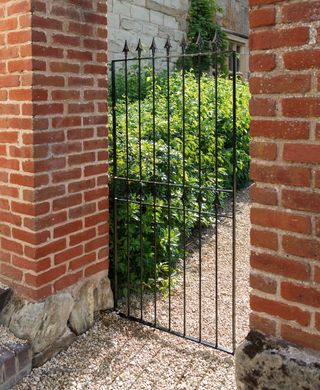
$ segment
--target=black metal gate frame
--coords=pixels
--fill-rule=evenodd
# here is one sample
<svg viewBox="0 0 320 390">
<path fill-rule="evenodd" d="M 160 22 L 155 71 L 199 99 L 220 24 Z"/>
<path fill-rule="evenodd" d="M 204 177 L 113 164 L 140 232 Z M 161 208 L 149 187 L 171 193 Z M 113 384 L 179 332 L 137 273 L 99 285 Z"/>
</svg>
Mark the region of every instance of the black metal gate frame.
<svg viewBox="0 0 320 390">
<path fill-rule="evenodd" d="M 171 54 L 171 45 L 169 37 L 165 45 L 166 56 L 156 55 L 157 48 L 154 39 L 150 48 L 151 56 L 142 57 L 142 48 L 140 40 L 137 49 L 137 56 L 133 58 L 128 58 L 129 49 L 126 41 L 123 51 L 125 58 L 112 61 L 111 67 L 112 77 L 113 155 L 113 164 L 112 179 L 114 184 L 112 196 L 113 200 L 114 228 L 114 235 L 113 240 L 114 246 L 114 309 L 120 316 L 183 338 L 233 355 L 236 348 L 236 223 L 235 215 L 236 209 L 236 144 L 237 140 L 236 129 L 237 112 L 236 101 L 237 53 L 233 51 L 220 52 L 218 48 L 218 43 L 214 43 L 214 49 L 210 53 L 202 51 L 202 41 L 199 34 L 197 45 L 199 52 L 195 54 L 186 54 L 187 43 L 184 38 L 181 43 L 181 54 Z M 142 240 L 141 218 L 143 206 L 152 206 L 154 214 L 154 227 L 156 223 L 156 208 L 161 207 L 168 209 L 169 231 L 169 247 L 170 249 L 170 221 L 172 208 L 170 198 L 170 191 L 173 186 L 182 188 L 183 192 L 188 188 L 199 190 L 199 210 L 188 210 L 182 200 L 182 207 L 176 208 L 183 213 L 184 227 L 187 212 L 193 212 L 198 214 L 199 222 L 199 333 L 197 338 L 187 334 L 186 307 L 186 241 L 183 242 L 183 284 L 184 288 L 183 309 L 183 332 L 173 330 L 171 326 L 171 276 L 169 279 L 169 307 L 168 311 L 169 319 L 169 327 L 164 327 L 157 323 L 157 291 L 154 287 L 154 322 L 146 321 L 143 317 L 143 301 L 142 272 L 140 282 L 141 282 L 140 293 L 141 313 L 140 317 L 133 316 L 130 311 L 130 259 L 127 255 L 128 278 L 127 313 L 122 312 L 118 305 L 118 284 L 117 280 L 118 266 L 118 235 L 117 208 L 118 202 L 125 202 L 127 206 L 127 223 L 129 223 L 129 202 L 136 203 L 140 205 L 140 245 Z M 199 69 L 202 57 L 207 56 L 218 56 L 223 54 L 231 56 L 232 60 L 233 99 L 232 108 L 233 131 L 232 142 L 233 184 L 232 189 L 218 188 L 218 169 L 215 170 L 215 187 L 204 187 L 201 178 L 201 148 L 199 148 L 198 186 L 190 186 L 186 181 L 185 151 L 186 129 L 186 102 L 185 98 L 186 86 L 186 74 L 185 61 L 187 57 L 197 58 Z M 141 161 L 142 157 L 141 132 L 141 83 L 142 61 L 150 61 L 152 70 L 153 120 L 153 176 L 156 177 L 156 150 L 155 145 L 156 123 L 156 96 L 155 87 L 156 60 L 165 60 L 167 79 L 167 136 L 168 144 L 167 159 L 169 172 L 167 182 L 147 181 L 142 179 Z M 219 344 L 218 323 L 218 216 L 231 217 L 218 212 L 218 201 L 212 213 L 202 211 L 201 193 L 209 190 L 215 192 L 218 200 L 218 193 L 227 192 L 232 198 L 232 346 L 231 350 Z M 201 218 L 204 214 L 214 215 L 215 221 L 215 297 L 215 339 L 213 343 L 202 339 L 202 288 L 201 277 L 202 273 Z M 183 151 L 183 184 L 172 183 L 170 176 L 170 78 L 170 60 L 181 58 L 182 80 L 182 129 Z M 139 150 L 140 168 L 139 179 L 129 177 L 129 156 L 128 77 L 128 66 L 134 62 L 138 64 L 137 76 L 138 80 L 139 111 L 138 115 L 139 137 Z M 117 165 L 117 115 L 116 64 L 123 64 L 124 68 L 126 123 L 126 165 L 127 173 L 126 177 L 118 176 Z M 155 194 L 153 203 L 146 203 L 141 193 L 139 200 L 130 199 L 128 190 L 125 197 L 119 197 L 116 190 L 117 182 L 126 182 L 128 189 L 129 181 L 139 183 L 141 189 L 143 184 L 167 186 L 168 196 L 166 205 L 156 204 Z M 201 73 L 199 70 L 198 75 L 198 136 L 200 141 L 202 136 L 201 109 Z M 215 60 L 214 76 L 215 80 L 215 129 L 218 129 L 218 64 Z M 218 134 L 215 130 L 215 158 L 216 168 L 218 165 Z M 154 250 L 154 274 L 156 280 L 156 250 Z M 171 253 L 169 248 L 169 274 L 171 275 Z M 129 255 L 130 238 L 127 236 L 127 253 Z M 140 260 L 142 265 L 142 253 L 140 253 Z M 153 243 L 156 245 L 156 238 Z"/>
</svg>

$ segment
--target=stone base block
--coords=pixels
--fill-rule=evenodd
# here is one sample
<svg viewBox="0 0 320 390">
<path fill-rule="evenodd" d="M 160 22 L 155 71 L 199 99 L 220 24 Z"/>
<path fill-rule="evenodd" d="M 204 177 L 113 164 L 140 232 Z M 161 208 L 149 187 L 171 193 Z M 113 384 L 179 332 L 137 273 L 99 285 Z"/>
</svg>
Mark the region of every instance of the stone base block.
<svg viewBox="0 0 320 390">
<path fill-rule="evenodd" d="M 320 354 L 315 352 L 294 346 L 272 337 L 267 337 L 255 331 L 251 331 L 244 342 L 239 346 L 236 352 L 236 374 L 237 386 L 239 390 L 291 390 L 295 389 L 308 390 L 320 390 Z"/>
<path fill-rule="evenodd" d="M 78 284 L 62 292 L 49 297 L 42 301 L 38 302 L 30 302 L 13 293 L 7 299 L 2 311 L 0 309 L 0 324 L 8 327 L 13 334 L 19 338 L 24 340 L 28 340 L 32 348 L 33 356 L 33 366 L 40 366 L 59 352 L 70 345 L 77 335 L 84 333 L 94 325 L 94 313 L 101 310 L 106 310 L 113 307 L 113 297 L 107 272 L 103 272 L 88 279 L 80 281 Z"/>
<path fill-rule="evenodd" d="M 0 328 L 0 333 L 0 390 L 7 390 L 19 382 L 30 373 L 32 364 L 32 353 L 30 345 L 13 338 L 5 328 Z"/>
</svg>

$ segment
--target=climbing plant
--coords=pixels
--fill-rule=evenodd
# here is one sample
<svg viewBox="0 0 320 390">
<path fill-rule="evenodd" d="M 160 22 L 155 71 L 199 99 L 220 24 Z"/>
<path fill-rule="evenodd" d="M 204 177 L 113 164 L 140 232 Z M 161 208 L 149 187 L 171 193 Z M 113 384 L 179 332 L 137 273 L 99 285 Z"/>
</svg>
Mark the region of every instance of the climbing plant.
<svg viewBox="0 0 320 390">
<path fill-rule="evenodd" d="M 215 36 L 216 40 L 219 44 L 220 52 L 226 50 L 228 46 L 227 36 L 219 24 L 217 24 L 215 20 L 217 12 L 222 11 L 221 7 L 217 4 L 216 0 L 191 0 L 190 6 L 187 19 L 188 26 L 187 37 L 189 43 L 186 52 L 188 54 L 194 54 L 199 52 L 199 45 L 203 52 L 212 52 L 212 42 Z M 224 67 L 225 60 L 225 56 L 221 55 L 217 56 L 214 55 L 210 56 L 201 57 L 200 70 L 204 71 L 208 71 L 215 63 L 217 61 L 220 67 Z M 185 61 L 187 68 L 199 69 L 198 57 L 193 58 L 190 58 Z M 197 42 L 200 33 L 201 38 L 201 42 Z"/>
</svg>

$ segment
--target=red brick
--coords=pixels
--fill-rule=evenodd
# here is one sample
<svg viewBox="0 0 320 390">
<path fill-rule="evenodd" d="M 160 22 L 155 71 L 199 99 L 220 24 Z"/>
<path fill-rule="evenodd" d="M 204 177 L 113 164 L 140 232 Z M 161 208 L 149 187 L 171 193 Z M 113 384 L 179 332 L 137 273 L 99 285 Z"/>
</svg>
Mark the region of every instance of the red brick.
<svg viewBox="0 0 320 390">
<path fill-rule="evenodd" d="M 317 124 L 316 127 L 316 138 L 320 140 L 320 124 Z"/>
<path fill-rule="evenodd" d="M 250 114 L 253 116 L 261 116 L 268 117 L 275 116 L 276 112 L 276 104 L 275 100 L 268 98 L 261 98 L 253 97 L 250 101 Z"/>
<path fill-rule="evenodd" d="M 277 155 L 277 146 L 275 143 L 271 143 L 255 141 L 251 143 L 250 148 L 250 154 L 251 158 L 255 158 L 263 160 L 268 160 L 272 161 L 276 159 Z"/>
<path fill-rule="evenodd" d="M 96 236 L 96 229 L 94 228 L 90 228 L 72 235 L 70 237 L 70 245 L 75 245 L 88 241 L 92 239 Z"/>
<path fill-rule="evenodd" d="M 282 246 L 285 252 L 290 255 L 294 255 L 303 258 L 318 260 L 320 260 L 320 241 L 315 239 L 309 239 L 301 238 L 293 236 L 283 236 L 282 241 Z"/>
<path fill-rule="evenodd" d="M 50 69 L 52 72 L 59 73 L 79 73 L 80 71 L 80 65 L 66 62 L 51 62 L 50 65 Z"/>
<path fill-rule="evenodd" d="M 86 217 L 85 221 L 85 225 L 86 227 L 95 226 L 99 224 L 100 223 L 105 222 L 105 224 L 108 220 L 108 216 L 104 210 L 103 212 L 102 212 L 98 214 L 87 217 Z"/>
<path fill-rule="evenodd" d="M 63 290 L 71 286 L 76 284 L 83 276 L 81 271 L 71 274 L 67 274 L 56 281 L 54 283 L 54 288 L 56 292 Z"/>
<path fill-rule="evenodd" d="M 68 185 L 68 192 L 71 193 L 76 193 L 84 191 L 95 187 L 95 180 L 91 178 L 91 179 L 74 182 Z"/>
<path fill-rule="evenodd" d="M 34 86 L 49 87 L 49 86 L 58 87 L 62 87 L 65 85 L 65 81 L 63 77 L 64 76 L 48 76 L 41 74 L 36 74 L 38 73 L 34 74 L 33 79 Z"/>
<path fill-rule="evenodd" d="M 285 208 L 289 208 L 294 210 L 298 210 L 312 212 L 319 212 L 320 208 L 320 194 L 315 192 L 297 191 L 293 190 L 283 189 L 281 198 L 282 200 L 282 204 Z"/>
<path fill-rule="evenodd" d="M 67 142 L 63 143 L 52 145 L 51 150 L 53 154 L 58 155 L 65 155 L 77 153 L 81 152 L 82 148 L 82 144 L 79 142 Z"/>
<path fill-rule="evenodd" d="M 67 239 L 63 238 L 58 240 L 50 242 L 50 243 L 41 247 L 30 247 L 26 246 L 25 249 L 25 255 L 29 258 L 39 259 L 47 256 L 54 253 L 62 251 L 66 248 L 66 240 Z"/>
<path fill-rule="evenodd" d="M 320 290 L 315 288 L 302 286 L 303 285 L 298 285 L 288 282 L 281 282 L 281 295 L 284 299 L 302 304 L 314 307 L 320 307 Z"/>
<path fill-rule="evenodd" d="M 77 169 L 72 169 L 65 171 L 58 172 L 54 172 L 52 175 L 52 179 L 53 183 L 65 182 L 67 181 L 79 179 L 81 178 L 81 169 L 79 168 L 75 168 Z"/>
<path fill-rule="evenodd" d="M 83 44 L 86 49 L 95 50 L 101 50 L 106 51 L 107 49 L 107 43 L 105 40 L 95 39 L 84 39 Z"/>
<path fill-rule="evenodd" d="M 106 4 L 89 0 L 68 0 L 69 5 L 54 3 L 50 8 L 48 2 L 34 0 L 31 11 L 30 0 L 13 0 L 8 2 L 0 1 L 0 57 L 4 60 L 0 65 L 0 84 L 3 88 L 0 92 L 0 163 L 2 170 L 0 174 L 1 190 L 0 209 L 1 259 L 9 268 L 0 270 L 3 279 L 19 293 L 31 300 L 40 300 L 75 283 L 80 279 L 107 269 L 108 243 L 108 219 L 107 162 L 108 158 L 106 134 L 107 108 L 107 55 Z M 81 180 L 85 175 L 90 176 L 89 180 Z M 71 267 L 81 267 L 74 272 Z M 86 21 L 79 22 L 82 15 Z M 69 163 L 76 165 L 70 168 Z M 90 227 L 85 230 L 85 224 Z"/>
<path fill-rule="evenodd" d="M 52 91 L 52 93 L 51 95 L 53 100 L 75 100 L 80 99 L 80 91 L 72 90 L 55 90 L 57 91 Z"/>
<path fill-rule="evenodd" d="M 263 208 L 257 208 L 251 207 L 251 223 L 256 225 L 284 230 L 299 233 L 310 234 L 312 229 L 311 226 L 311 218 L 308 216 L 304 216 L 300 215 L 277 210 L 270 210 Z"/>
<path fill-rule="evenodd" d="M 275 294 L 277 289 L 277 282 L 273 279 L 267 276 L 256 274 L 251 273 L 250 276 L 250 287 L 256 290 L 271 294 Z"/>
<path fill-rule="evenodd" d="M 83 226 L 82 221 L 75 221 L 73 222 L 67 223 L 54 229 L 54 238 L 56 238 L 66 236 L 77 231 L 81 230 Z"/>
<path fill-rule="evenodd" d="M 295 70 L 299 70 L 315 68 L 320 68 L 320 50 L 301 50 L 299 51 L 295 51 L 284 53 L 283 57 L 284 63 L 286 69 Z"/>
<path fill-rule="evenodd" d="M 66 267 L 65 265 L 61 265 L 57 267 L 56 267 L 37 275 L 30 274 L 26 273 L 25 278 L 26 283 L 30 286 L 39 287 L 47 284 L 53 281 L 66 273 Z"/>
<path fill-rule="evenodd" d="M 22 279 L 23 273 L 21 270 L 14 267 L 10 265 L 3 263 L 1 263 L 0 266 L 0 271 L 2 276 L 11 280 L 16 281 L 21 281 Z"/>
<path fill-rule="evenodd" d="M 276 233 L 268 231 L 259 230 L 252 228 L 250 234 L 251 241 L 251 245 L 258 247 L 267 248 L 273 250 L 277 250 L 278 248 L 278 237 Z"/>
<path fill-rule="evenodd" d="M 53 6 L 51 10 L 52 15 L 58 16 L 62 16 L 63 18 L 70 19 L 79 20 L 81 17 L 79 10 L 75 9 L 77 8 L 67 7 L 57 6 Z"/>
<path fill-rule="evenodd" d="M 252 10 L 249 15 L 249 23 L 251 28 L 253 28 L 265 26 L 270 26 L 275 24 L 275 15 L 276 17 L 275 9 L 274 7 L 270 8 L 264 8 L 260 9 Z"/>
<path fill-rule="evenodd" d="M 249 45 L 251 50 L 257 50 L 274 49 L 284 47 L 289 47 L 300 46 L 309 42 L 309 27 L 295 27 L 295 28 L 276 30 L 276 29 L 265 31 L 257 32 L 252 32 L 249 39 Z"/>
<path fill-rule="evenodd" d="M 56 19 L 46 17 L 36 16 L 38 15 L 33 15 L 32 22 L 33 20 L 33 27 L 39 27 L 45 30 L 47 29 L 51 29 L 59 31 L 62 31 L 62 22 Z"/>
<path fill-rule="evenodd" d="M 107 165 L 105 164 L 97 164 L 93 165 L 89 165 L 85 167 L 84 172 L 84 173 L 86 177 L 91 176 L 95 176 L 104 173 L 107 175 Z"/>
<path fill-rule="evenodd" d="M 250 90 L 252 94 L 271 94 L 294 93 L 304 93 L 310 91 L 311 85 L 311 75 L 289 74 L 291 75 L 283 75 L 271 77 L 250 77 Z"/>
<path fill-rule="evenodd" d="M 84 199 L 86 202 L 103 198 L 106 198 L 108 195 L 108 190 L 105 186 L 105 188 L 98 188 L 93 190 L 87 191 L 84 194 Z"/>
<path fill-rule="evenodd" d="M 85 61 L 91 61 L 92 59 L 92 53 L 89 51 L 70 50 L 68 50 L 67 55 L 68 59 L 74 60 Z"/>
<path fill-rule="evenodd" d="M 68 32 L 73 33 L 84 35 L 84 36 L 93 35 L 93 26 L 89 25 L 85 23 L 74 22 L 70 22 L 69 24 L 69 28 Z"/>
<path fill-rule="evenodd" d="M 74 195 L 70 195 L 57 199 L 53 200 L 53 204 L 52 202 L 53 207 L 53 211 L 56 211 L 64 209 L 68 209 L 71 207 L 78 205 L 82 202 L 82 195 L 80 194 L 72 194 Z"/>
<path fill-rule="evenodd" d="M 320 331 L 320 313 L 316 313 L 315 316 L 315 326 L 318 331 Z"/>
<path fill-rule="evenodd" d="M 262 317 L 256 313 L 250 313 L 250 328 L 254 330 L 257 330 L 265 334 L 271 335 L 275 335 L 276 333 L 276 322 L 270 319 Z"/>
<path fill-rule="evenodd" d="M 27 30 L 23 31 L 13 31 L 9 33 L 8 32 L 7 40 L 8 44 L 19 44 L 27 42 L 31 42 L 32 37 L 32 33 L 30 30 Z"/>
<path fill-rule="evenodd" d="M 75 208 L 69 209 L 69 218 L 72 219 L 78 218 L 94 213 L 96 210 L 96 204 L 94 203 L 90 203 L 86 204 L 82 204 L 81 206 Z"/>
<path fill-rule="evenodd" d="M 12 231 L 12 237 L 15 239 L 34 245 L 40 245 L 46 242 L 50 239 L 50 232 L 48 231 L 44 231 L 36 233 L 23 230 L 17 228 L 13 228 Z"/>
<path fill-rule="evenodd" d="M 81 165 L 85 163 L 94 162 L 96 158 L 94 152 L 84 153 L 76 155 L 71 156 L 68 158 L 68 162 L 70 166 L 77 165 Z"/>
<path fill-rule="evenodd" d="M 66 221 L 67 219 L 67 215 L 66 211 L 56 213 L 52 213 L 48 215 L 42 216 L 37 217 L 39 218 L 24 218 L 24 225 L 30 229 L 30 230 L 37 231 L 49 228 L 58 224 L 60 224 Z"/>
<path fill-rule="evenodd" d="M 306 2 L 302 2 L 285 5 L 282 9 L 282 22 L 287 23 L 303 22 L 307 22 L 318 21 L 320 18 L 320 5 L 318 1 L 310 1 Z"/>
<path fill-rule="evenodd" d="M 82 255 L 83 253 L 83 247 L 82 245 L 78 245 L 80 246 L 73 247 L 66 250 L 55 255 L 54 260 L 55 265 L 63 264 L 70 260 L 78 257 Z"/>
<path fill-rule="evenodd" d="M 249 0 L 249 5 L 251 6 L 262 5 L 260 6 L 264 5 L 275 4 L 280 3 L 285 1 L 287 0 Z"/>
<path fill-rule="evenodd" d="M 16 254 L 21 255 L 23 254 L 23 245 L 17 242 L 13 239 L 7 239 L 3 237 L 0 239 L 1 245 L 1 249 L 7 251 L 12 252 Z"/>
<path fill-rule="evenodd" d="M 277 205 L 278 203 L 278 199 L 277 192 L 275 189 L 263 187 L 259 187 L 256 183 L 250 186 L 250 195 L 251 201 L 257 203 L 267 205 Z"/>
<path fill-rule="evenodd" d="M 14 213 L 18 213 L 22 215 L 28 215 L 35 216 L 43 214 L 46 214 L 50 209 L 50 204 L 47 202 L 42 203 L 38 203 L 37 205 L 29 203 L 25 203 L 12 201 L 11 204 L 11 209 Z"/>
<path fill-rule="evenodd" d="M 310 266 L 304 263 L 288 258 L 281 257 L 263 253 L 252 252 L 250 260 L 251 267 L 271 274 L 279 275 L 283 276 L 287 278 L 291 278 L 299 280 L 309 280 L 310 276 Z"/>
<path fill-rule="evenodd" d="M 99 237 L 101 238 L 97 238 L 85 244 L 85 252 L 87 253 L 100 248 L 104 246 L 108 243 L 107 238 L 108 237 Z"/>
<path fill-rule="evenodd" d="M 311 177 L 311 172 L 309 168 L 287 166 L 267 165 L 252 163 L 251 166 L 251 179 L 256 181 L 265 183 L 282 184 L 294 186 L 304 186 L 306 187 L 310 185 Z"/>
<path fill-rule="evenodd" d="M 87 254 L 71 261 L 69 267 L 72 270 L 76 270 L 84 267 L 95 262 L 96 261 L 96 257 L 95 252 L 91 252 L 93 253 Z"/>
<path fill-rule="evenodd" d="M 320 217 L 317 217 L 316 220 L 316 234 L 319 238 L 320 236 Z"/>
<path fill-rule="evenodd" d="M 284 116 L 291 117 L 318 117 L 320 114 L 320 98 L 312 97 L 303 97 L 299 98 L 286 98 L 282 100 L 282 107 Z"/>
<path fill-rule="evenodd" d="M 320 145 L 306 144 L 285 144 L 283 151 L 283 159 L 288 161 L 306 163 L 310 163 L 315 164 L 320 163 Z"/>
<path fill-rule="evenodd" d="M 23 193 L 23 197 L 25 201 L 34 202 L 41 202 L 45 200 L 62 196 L 65 194 L 65 187 L 64 185 L 61 185 L 57 186 L 47 187 L 43 188 L 34 190 L 36 191 L 24 190 Z"/>
<path fill-rule="evenodd" d="M 0 32 L 3 31 L 7 31 L 12 30 L 17 28 L 17 18 L 11 17 L 13 18 L 7 18 L 3 20 L 0 20 Z"/>
<path fill-rule="evenodd" d="M 101 261 L 101 262 L 93 264 L 89 266 L 85 269 L 84 274 L 87 278 L 88 277 L 95 274 L 105 270 L 108 269 L 109 263 L 108 265 L 108 261 L 105 260 Z"/>
<path fill-rule="evenodd" d="M 302 326 L 309 326 L 311 316 L 309 312 L 301 309 L 297 307 L 289 305 L 288 304 L 269 299 L 263 298 L 254 295 L 250 295 L 250 305 L 252 310 L 256 312 L 260 312 L 268 314 L 277 317 L 281 318 L 288 321 L 294 321 Z"/>
<path fill-rule="evenodd" d="M 47 258 L 40 260 L 35 260 L 37 261 L 32 260 L 28 260 L 23 257 L 22 257 L 14 255 L 12 257 L 12 264 L 16 267 L 22 269 L 31 271 L 36 272 L 41 272 L 49 269 L 51 264 L 50 259 L 48 256 Z"/>
<path fill-rule="evenodd" d="M 53 127 L 56 128 L 74 127 L 82 125 L 81 124 L 81 118 L 78 116 L 73 117 L 67 116 L 69 117 L 53 118 L 52 123 Z"/>
</svg>

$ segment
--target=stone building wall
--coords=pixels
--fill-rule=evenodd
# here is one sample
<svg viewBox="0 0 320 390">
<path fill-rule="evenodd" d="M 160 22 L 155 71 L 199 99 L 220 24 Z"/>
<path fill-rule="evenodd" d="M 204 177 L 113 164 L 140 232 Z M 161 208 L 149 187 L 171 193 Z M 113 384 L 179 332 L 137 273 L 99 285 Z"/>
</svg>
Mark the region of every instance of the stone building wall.
<svg viewBox="0 0 320 390">
<path fill-rule="evenodd" d="M 175 50 L 177 49 L 183 35 L 187 30 L 187 16 L 190 0 L 109 0 L 109 13 L 108 17 L 109 29 L 109 59 L 113 59 L 121 57 L 124 41 L 127 40 L 131 51 L 135 51 L 139 39 L 140 37 L 146 51 L 154 36 L 157 38 L 157 44 L 160 50 L 165 44 L 165 40 L 169 34 Z M 233 31 L 242 35 L 248 35 L 248 9 L 247 0 L 218 0 L 218 4 L 222 7 L 222 12 L 217 14 L 217 22 L 227 30 Z"/>
<path fill-rule="evenodd" d="M 108 4 L 109 10 L 108 18 L 109 32 L 109 59 L 113 59 L 118 58 L 122 51 L 125 40 L 128 40 L 128 44 L 131 51 L 135 51 L 139 37 L 145 49 L 147 52 L 153 37 L 156 37 L 157 46 L 160 50 L 164 47 L 166 38 L 170 36 L 175 51 L 176 50 L 186 29 L 186 21 L 189 4 L 189 0 L 109 0 Z"/>
<path fill-rule="evenodd" d="M 248 4 L 247 0 L 218 0 L 218 4 L 222 7 L 222 12 L 217 15 L 217 22 L 223 27 L 228 30 L 231 30 L 237 33 L 244 35 L 248 35 L 249 28 L 248 25 Z"/>
</svg>

